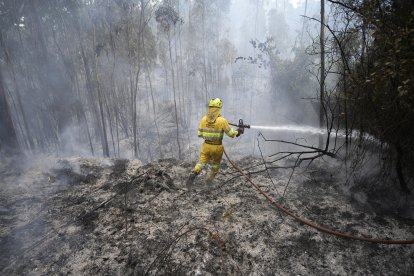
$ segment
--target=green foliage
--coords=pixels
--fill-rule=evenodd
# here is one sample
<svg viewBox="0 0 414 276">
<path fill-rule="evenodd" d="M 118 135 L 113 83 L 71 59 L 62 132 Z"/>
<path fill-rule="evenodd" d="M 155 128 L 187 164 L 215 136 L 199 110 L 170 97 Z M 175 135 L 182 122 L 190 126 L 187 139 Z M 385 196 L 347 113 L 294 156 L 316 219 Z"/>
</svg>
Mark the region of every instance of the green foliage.
<svg viewBox="0 0 414 276">
<path fill-rule="evenodd" d="M 414 87 L 412 76 L 414 69 L 414 53 L 413 49 L 414 41 L 414 22 L 413 18 L 414 12 L 408 13 L 413 4 L 405 5 L 398 4 L 399 1 L 395 1 L 387 13 L 379 14 L 382 18 L 369 18 L 372 33 L 373 41 L 368 50 L 366 63 L 360 62 L 356 64 L 356 72 L 350 77 L 356 90 L 352 89 L 357 109 L 362 117 L 365 112 L 364 120 L 366 129 L 372 132 L 380 138 L 394 144 L 401 140 L 414 139 L 412 131 L 412 125 L 414 121 Z"/>
<path fill-rule="evenodd" d="M 155 12 L 155 19 L 160 25 L 163 29 L 165 31 L 166 31 L 170 30 L 171 26 L 175 26 L 178 23 L 183 23 L 183 19 L 179 17 L 178 13 L 177 12 L 172 6 L 166 4 L 162 4 Z"/>
<path fill-rule="evenodd" d="M 364 2 L 358 5 L 352 6 L 352 12 L 357 13 L 360 20 L 360 36 L 365 35 L 366 49 L 361 55 L 359 59 L 353 60 L 346 56 L 351 65 L 351 71 L 347 76 L 347 86 L 344 93 L 349 105 L 350 115 L 356 127 L 373 135 L 390 146 L 387 149 L 397 158 L 397 164 L 401 161 L 408 175 L 413 176 L 414 168 L 414 84 L 413 80 L 414 64 L 414 3 L 410 1 L 393 0 L 380 3 L 372 0 Z M 344 12 L 351 12 L 348 8 Z"/>
</svg>

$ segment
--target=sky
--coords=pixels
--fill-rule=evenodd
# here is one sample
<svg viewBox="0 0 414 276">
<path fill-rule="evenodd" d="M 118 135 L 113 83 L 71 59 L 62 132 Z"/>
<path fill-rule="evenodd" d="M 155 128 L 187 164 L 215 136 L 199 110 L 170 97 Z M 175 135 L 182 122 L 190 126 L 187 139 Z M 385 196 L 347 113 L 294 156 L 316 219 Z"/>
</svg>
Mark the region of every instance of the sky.
<svg viewBox="0 0 414 276">
<path fill-rule="evenodd" d="M 305 4 L 305 0 L 289 0 L 289 2 L 295 9 L 300 7 L 304 5 Z M 320 2 L 320 0 L 311 0 L 308 2 Z"/>
<path fill-rule="evenodd" d="M 300 7 L 303 3 L 304 5 L 305 0 L 289 0 L 289 3 L 292 4 L 293 7 L 296 8 Z"/>
<path fill-rule="evenodd" d="M 227 32 L 229 35 L 229 39 L 235 44 L 239 54 L 242 55 L 247 55 L 251 54 L 251 47 L 249 42 L 253 37 L 260 41 L 265 41 L 269 34 L 264 32 L 269 26 L 263 26 L 263 22 L 267 25 L 268 23 L 268 10 L 275 9 L 283 14 L 288 27 L 290 46 L 293 47 L 294 43 L 298 36 L 298 32 L 302 31 L 303 21 L 303 16 L 305 13 L 305 0 L 258 0 L 254 1 L 250 0 L 233 0 L 230 9 L 229 18 L 231 29 Z M 306 15 L 312 17 L 318 18 L 320 10 L 320 0 L 308 0 Z M 259 13 L 257 18 L 256 15 L 257 7 L 256 3 L 262 4 L 266 10 L 264 15 Z M 257 31 L 255 35 L 253 31 L 255 23 L 257 25 L 256 29 Z"/>
</svg>

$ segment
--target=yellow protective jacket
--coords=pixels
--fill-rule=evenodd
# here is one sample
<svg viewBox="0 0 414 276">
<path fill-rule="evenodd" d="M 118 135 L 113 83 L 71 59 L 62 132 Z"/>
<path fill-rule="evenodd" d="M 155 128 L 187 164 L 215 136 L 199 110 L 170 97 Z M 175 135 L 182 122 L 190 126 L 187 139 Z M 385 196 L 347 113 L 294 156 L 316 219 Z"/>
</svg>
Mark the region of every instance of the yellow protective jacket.
<svg viewBox="0 0 414 276">
<path fill-rule="evenodd" d="M 215 144 L 219 145 L 222 144 L 222 140 L 225 132 L 230 138 L 236 136 L 238 131 L 233 130 L 226 119 L 220 116 L 220 108 L 209 107 L 206 115 L 201 119 L 198 130 L 197 135 L 205 140 L 208 144 Z"/>
</svg>

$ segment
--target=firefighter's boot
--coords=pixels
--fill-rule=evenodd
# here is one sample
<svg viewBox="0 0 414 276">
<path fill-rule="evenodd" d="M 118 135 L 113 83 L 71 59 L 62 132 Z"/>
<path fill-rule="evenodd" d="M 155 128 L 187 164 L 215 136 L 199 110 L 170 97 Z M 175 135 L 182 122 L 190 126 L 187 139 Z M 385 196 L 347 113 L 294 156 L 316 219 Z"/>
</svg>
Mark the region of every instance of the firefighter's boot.
<svg viewBox="0 0 414 276">
<path fill-rule="evenodd" d="M 191 188 L 191 187 L 193 184 L 195 179 L 198 174 L 197 172 L 193 171 L 192 171 L 186 182 L 186 186 L 187 188 Z"/>
<path fill-rule="evenodd" d="M 212 184 L 217 173 L 218 172 L 210 171 L 207 178 L 206 183 L 207 184 Z"/>
</svg>

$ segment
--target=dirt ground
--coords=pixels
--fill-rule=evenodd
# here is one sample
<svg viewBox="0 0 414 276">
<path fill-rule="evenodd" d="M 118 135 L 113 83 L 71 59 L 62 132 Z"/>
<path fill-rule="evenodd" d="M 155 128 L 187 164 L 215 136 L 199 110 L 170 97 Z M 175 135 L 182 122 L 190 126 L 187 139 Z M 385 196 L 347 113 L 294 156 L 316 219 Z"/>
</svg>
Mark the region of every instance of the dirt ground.
<svg viewBox="0 0 414 276">
<path fill-rule="evenodd" d="M 143 166 L 137 161 L 113 159 L 69 158 L 65 159 L 45 158 L 19 169 L 4 161 L 0 166 L 1 193 L 0 198 L 0 270 L 2 275 L 38 275 L 61 274 L 84 275 L 330 275 L 414 275 L 414 245 L 384 245 L 343 239 L 319 232 L 290 218 L 273 207 L 224 161 L 222 171 L 211 185 L 206 184 L 204 174 L 198 177 L 192 187 L 187 189 L 185 181 L 193 164 L 172 159 L 158 161 Z M 403 218 L 392 212 L 376 212 L 374 207 L 360 200 L 361 191 L 354 192 L 355 196 L 346 195 L 337 178 L 338 173 L 317 163 L 304 171 L 296 171 L 287 187 L 291 170 L 272 170 L 271 181 L 266 173 L 252 173 L 252 179 L 271 196 L 295 213 L 321 225 L 358 236 L 391 239 L 414 239 L 414 219 Z M 250 170 L 260 170 L 260 160 L 250 158 L 238 163 L 243 167 L 257 166 Z"/>
</svg>

